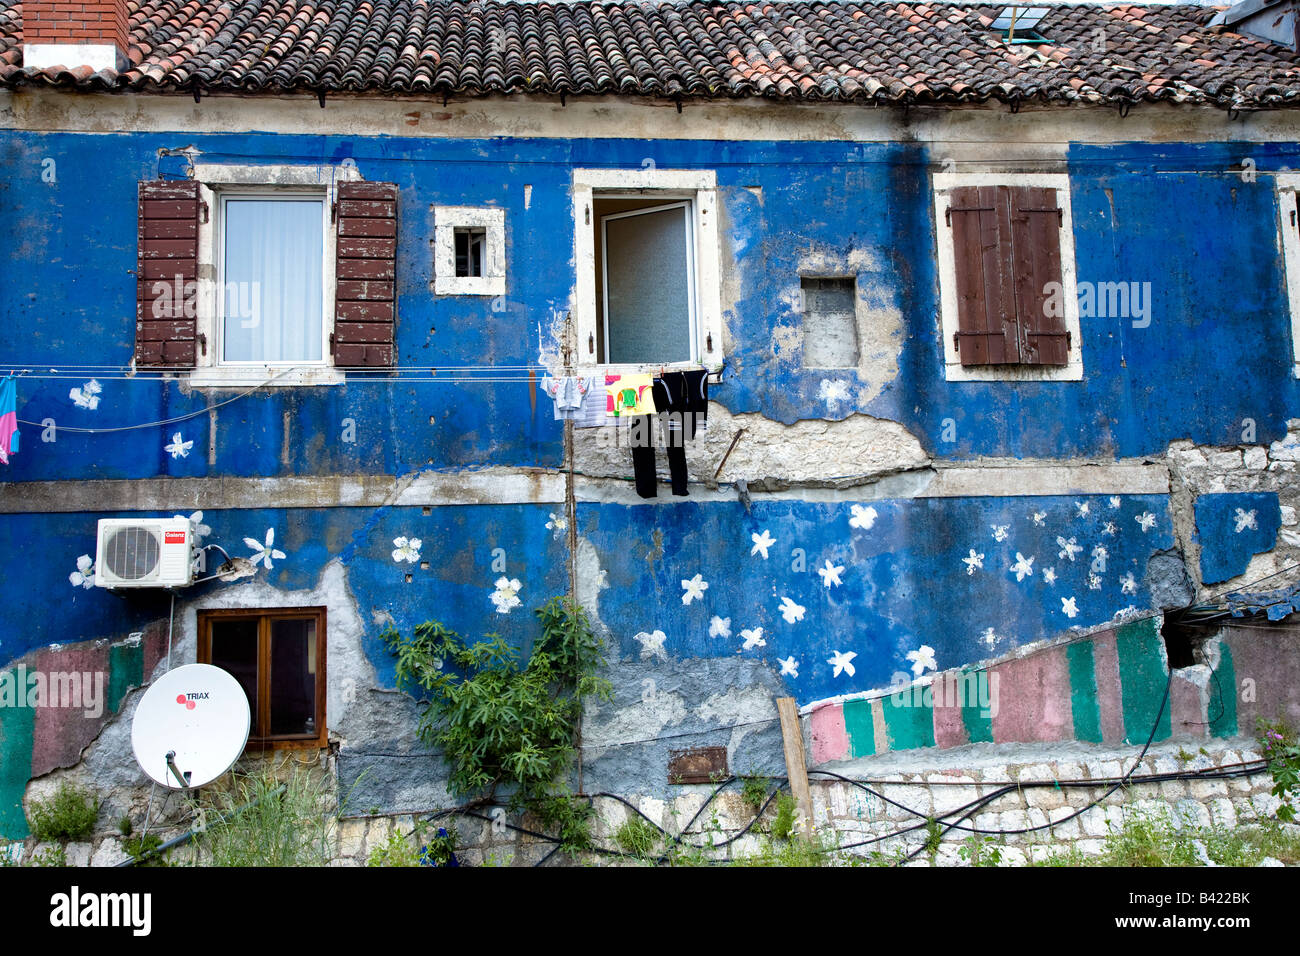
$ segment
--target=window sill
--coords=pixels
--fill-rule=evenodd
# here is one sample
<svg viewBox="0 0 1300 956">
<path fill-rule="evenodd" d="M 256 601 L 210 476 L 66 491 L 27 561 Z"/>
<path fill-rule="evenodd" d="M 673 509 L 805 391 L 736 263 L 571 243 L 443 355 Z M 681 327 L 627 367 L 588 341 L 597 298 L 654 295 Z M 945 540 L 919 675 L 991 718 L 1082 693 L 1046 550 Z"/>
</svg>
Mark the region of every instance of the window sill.
<svg viewBox="0 0 1300 956">
<path fill-rule="evenodd" d="M 587 376 L 599 374 L 623 375 L 638 374 L 654 374 L 662 370 L 666 372 L 675 371 L 689 371 L 703 368 L 710 374 L 716 374 L 724 369 L 724 362 L 706 363 L 689 361 L 685 362 L 651 363 L 626 363 L 622 364 L 592 363 L 578 364 L 573 367 L 573 374 L 577 376 Z"/>
<path fill-rule="evenodd" d="M 188 376 L 188 384 L 195 388 L 248 387 L 260 385 L 289 386 L 323 386 L 345 384 L 345 372 L 334 367 L 318 366 L 286 367 L 282 366 L 261 366 L 233 367 L 213 367 L 197 369 Z"/>
<path fill-rule="evenodd" d="M 1015 382 L 1019 381 L 1034 382 L 1075 382 L 1083 380 L 1083 369 L 1081 363 L 1073 362 L 1064 366 L 1019 366 L 1015 365 L 999 366 L 964 366 L 957 362 L 945 362 L 945 377 L 948 382 Z"/>
</svg>

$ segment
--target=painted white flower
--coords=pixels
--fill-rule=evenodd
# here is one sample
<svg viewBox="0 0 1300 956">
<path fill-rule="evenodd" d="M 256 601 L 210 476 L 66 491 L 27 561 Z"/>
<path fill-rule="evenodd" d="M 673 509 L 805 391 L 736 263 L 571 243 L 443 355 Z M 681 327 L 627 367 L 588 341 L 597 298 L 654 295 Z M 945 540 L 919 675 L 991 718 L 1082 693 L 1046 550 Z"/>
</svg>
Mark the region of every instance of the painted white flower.
<svg viewBox="0 0 1300 956">
<path fill-rule="evenodd" d="M 704 591 L 708 589 L 709 583 L 703 580 L 701 574 L 697 573 L 694 577 L 688 580 L 682 580 L 681 585 L 685 593 L 682 596 L 681 600 L 684 605 L 690 605 L 692 601 L 697 599 L 702 600 Z"/>
<path fill-rule="evenodd" d="M 855 674 L 855 669 L 851 661 L 857 656 L 856 652 L 846 652 L 842 653 L 837 650 L 833 650 L 833 657 L 826 660 L 833 668 L 833 677 L 838 677 L 843 672 L 852 678 Z"/>
<path fill-rule="evenodd" d="M 405 561 L 415 564 L 419 559 L 419 552 L 422 545 L 422 540 L 418 538 L 409 538 L 405 536 L 400 536 L 392 540 L 395 548 L 392 552 L 393 560 L 398 563 Z"/>
<path fill-rule="evenodd" d="M 779 609 L 787 623 L 794 623 L 803 619 L 806 608 L 794 602 L 784 595 L 781 599 L 781 605 Z"/>
<path fill-rule="evenodd" d="M 633 637 L 641 646 L 640 659 L 644 661 L 653 658 L 663 661 L 667 661 L 667 655 L 664 645 L 667 635 L 662 631 L 657 629 L 651 632 L 640 632 Z"/>
<path fill-rule="evenodd" d="M 1094 590 L 1100 590 L 1102 586 L 1102 578 L 1095 573 L 1090 573 L 1087 582 L 1089 589 Z"/>
<path fill-rule="evenodd" d="M 1084 549 L 1076 543 L 1076 538 L 1072 536 L 1068 539 L 1058 536 L 1056 540 L 1062 550 L 1058 554 L 1058 558 L 1067 559 L 1072 562 L 1075 560 L 1075 555 Z"/>
<path fill-rule="evenodd" d="M 722 618 L 715 615 L 711 620 L 708 633 L 711 638 L 727 638 L 731 637 L 731 618 Z"/>
<path fill-rule="evenodd" d="M 1090 504 L 1086 501 L 1074 502 L 1077 510 L 1077 517 L 1084 517 L 1088 515 L 1090 511 Z"/>
<path fill-rule="evenodd" d="M 554 535 L 558 537 L 567 530 L 567 517 L 553 513 L 549 513 L 549 520 L 545 525 L 546 529 L 553 531 Z"/>
<path fill-rule="evenodd" d="M 1114 522 L 1107 521 L 1103 526 L 1102 531 L 1102 535 L 1114 536 L 1117 532 L 1117 527 Z"/>
<path fill-rule="evenodd" d="M 1247 529 L 1258 530 L 1257 519 L 1257 512 L 1254 508 L 1248 512 L 1238 507 L 1235 511 L 1234 521 L 1235 523 L 1235 532 L 1239 534 Z"/>
<path fill-rule="evenodd" d="M 1043 526 L 1047 515 L 1046 511 L 1040 511 L 1032 513 L 1032 519 L 1035 526 Z"/>
<path fill-rule="evenodd" d="M 1017 552 L 1016 557 L 1016 563 L 1010 567 L 1010 571 L 1016 574 L 1016 578 L 1018 582 L 1024 581 L 1025 576 L 1033 576 L 1033 565 L 1034 557 L 1032 556 L 1025 558 L 1021 553 Z"/>
<path fill-rule="evenodd" d="M 1148 532 L 1153 528 L 1156 522 L 1156 518 L 1151 512 L 1144 512 L 1140 515 L 1134 517 L 1139 524 L 1143 532 Z"/>
<path fill-rule="evenodd" d="M 172 516 L 176 519 L 181 520 L 188 520 L 192 527 L 195 539 L 201 539 L 211 534 L 211 527 L 203 523 L 203 519 L 204 515 L 202 511 L 197 511 L 187 516 L 179 514 Z"/>
<path fill-rule="evenodd" d="M 179 431 L 173 434 L 171 444 L 165 445 L 164 450 L 170 454 L 173 459 L 179 458 L 188 457 L 189 451 L 193 446 L 193 440 L 185 441 L 183 439 L 182 433 Z"/>
<path fill-rule="evenodd" d="M 521 601 L 518 594 L 522 587 L 521 582 L 517 579 L 503 577 L 497 579 L 494 585 L 495 589 L 490 595 L 491 602 L 495 605 L 498 614 L 508 614 L 510 610 L 520 605 Z"/>
<path fill-rule="evenodd" d="M 1120 579 L 1122 594 L 1136 594 L 1137 590 L 1137 582 L 1132 572 L 1129 572 Z"/>
<path fill-rule="evenodd" d="M 94 586 L 94 562 L 89 555 L 84 554 L 77 559 L 76 564 L 77 569 L 69 575 L 69 580 L 72 586 L 88 589 Z"/>
<path fill-rule="evenodd" d="M 878 515 L 876 509 L 871 506 L 863 506 L 855 504 L 851 506 L 851 516 L 849 522 L 851 527 L 867 530 L 872 528 Z"/>
<path fill-rule="evenodd" d="M 992 530 L 992 536 L 995 541 L 1000 542 L 1004 541 L 1008 537 L 1009 525 L 995 525 L 989 525 Z"/>
<path fill-rule="evenodd" d="M 1070 618 L 1077 616 L 1078 611 L 1075 597 L 1072 596 L 1068 598 L 1062 598 L 1062 611 Z"/>
<path fill-rule="evenodd" d="M 80 387 L 75 387 L 70 390 L 69 395 L 77 407 L 92 410 L 96 409 L 100 401 L 99 395 L 102 391 L 102 386 L 97 380 L 91 379 Z"/>
<path fill-rule="evenodd" d="M 849 383 L 841 378 L 833 380 L 823 380 L 819 387 L 819 398 L 826 403 L 830 411 L 835 411 L 840 403 L 849 401 L 850 397 Z"/>
<path fill-rule="evenodd" d="M 1000 636 L 996 635 L 994 628 L 990 626 L 981 635 L 980 639 L 991 651 L 1003 638 Z"/>
<path fill-rule="evenodd" d="M 751 556 L 760 553 L 764 560 L 768 560 L 768 549 L 774 544 L 776 539 L 770 535 L 769 531 L 765 529 L 760 534 L 752 533 L 751 538 L 753 545 L 750 552 Z"/>
<path fill-rule="evenodd" d="M 268 528 L 265 535 L 265 541 L 261 542 L 250 537 L 244 537 L 244 544 L 254 552 L 249 560 L 254 565 L 261 563 L 268 570 L 273 569 L 272 559 L 286 559 L 287 555 L 283 552 L 274 548 L 275 533 L 273 528 Z"/>
<path fill-rule="evenodd" d="M 844 570 L 844 566 L 836 566 L 828 558 L 823 568 L 817 569 L 817 573 L 821 576 L 822 582 L 825 587 L 829 589 L 833 586 L 841 586 L 841 575 Z"/>
<path fill-rule="evenodd" d="M 763 627 L 759 627 L 752 629 L 742 629 L 740 635 L 743 640 L 742 650 L 749 650 L 755 647 L 762 647 L 766 646 Z"/>
<path fill-rule="evenodd" d="M 1053 586 L 1057 578 L 1056 572 L 1053 567 L 1049 567 L 1043 570 L 1043 578 L 1046 583 Z"/>
<path fill-rule="evenodd" d="M 927 670 L 937 670 L 934 649 L 928 645 L 922 645 L 918 650 L 906 652 L 906 659 L 912 662 L 912 671 L 914 675 L 919 677 Z"/>
<path fill-rule="evenodd" d="M 797 678 L 799 676 L 798 671 L 799 664 L 792 655 L 784 660 L 778 659 L 780 666 L 780 676 L 788 676 Z"/>
<path fill-rule="evenodd" d="M 968 575 L 973 575 L 976 569 L 982 569 L 983 565 L 984 553 L 977 553 L 974 549 L 970 549 L 967 557 L 960 560 L 967 566 L 966 571 Z"/>
<path fill-rule="evenodd" d="M 1120 496 L 1110 496 L 1108 500 L 1110 508 L 1114 509 L 1118 509 L 1121 505 L 1121 500 Z"/>
</svg>

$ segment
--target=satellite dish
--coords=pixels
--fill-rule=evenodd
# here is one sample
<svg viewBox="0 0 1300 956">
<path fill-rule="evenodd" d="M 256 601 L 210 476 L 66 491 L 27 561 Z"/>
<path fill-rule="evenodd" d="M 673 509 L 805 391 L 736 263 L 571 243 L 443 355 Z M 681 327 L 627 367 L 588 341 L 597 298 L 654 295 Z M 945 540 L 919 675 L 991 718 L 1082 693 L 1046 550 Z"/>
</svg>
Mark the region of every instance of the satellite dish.
<svg viewBox="0 0 1300 956">
<path fill-rule="evenodd" d="M 250 731 L 250 710 L 246 694 L 236 679 L 226 671 L 212 665 L 194 664 L 174 668 L 153 683 L 140 700 L 133 719 L 132 746 L 138 764 L 153 781 L 175 790 L 204 786 L 224 774 L 243 753 Z"/>
</svg>

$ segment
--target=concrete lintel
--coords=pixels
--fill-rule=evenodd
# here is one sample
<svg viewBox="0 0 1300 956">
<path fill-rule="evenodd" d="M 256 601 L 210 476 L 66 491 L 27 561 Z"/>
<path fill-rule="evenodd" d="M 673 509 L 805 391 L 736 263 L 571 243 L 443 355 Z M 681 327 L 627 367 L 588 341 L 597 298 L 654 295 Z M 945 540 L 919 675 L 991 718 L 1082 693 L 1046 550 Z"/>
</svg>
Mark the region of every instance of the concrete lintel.
<svg viewBox="0 0 1300 956">
<path fill-rule="evenodd" d="M 937 475 L 923 496 L 944 497 L 991 496 L 995 497 L 1108 494 L 1168 494 L 1170 490 L 1168 468 L 1163 464 L 1141 461 L 1060 465 L 1022 462 L 955 466 L 935 464 Z"/>
</svg>

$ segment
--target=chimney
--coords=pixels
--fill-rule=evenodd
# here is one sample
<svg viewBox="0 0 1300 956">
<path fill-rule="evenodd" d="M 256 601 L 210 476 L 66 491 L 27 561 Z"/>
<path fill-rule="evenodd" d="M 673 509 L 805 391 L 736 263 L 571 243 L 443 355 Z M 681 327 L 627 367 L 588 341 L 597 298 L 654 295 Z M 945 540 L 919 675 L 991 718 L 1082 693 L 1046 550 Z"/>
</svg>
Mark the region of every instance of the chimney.
<svg viewBox="0 0 1300 956">
<path fill-rule="evenodd" d="M 23 0 L 22 11 L 23 41 L 23 64 L 25 68 L 45 69 L 56 66 L 72 68 L 88 67 L 95 71 L 108 70 L 122 71 L 128 67 L 127 52 L 129 38 L 127 0 Z"/>
</svg>

